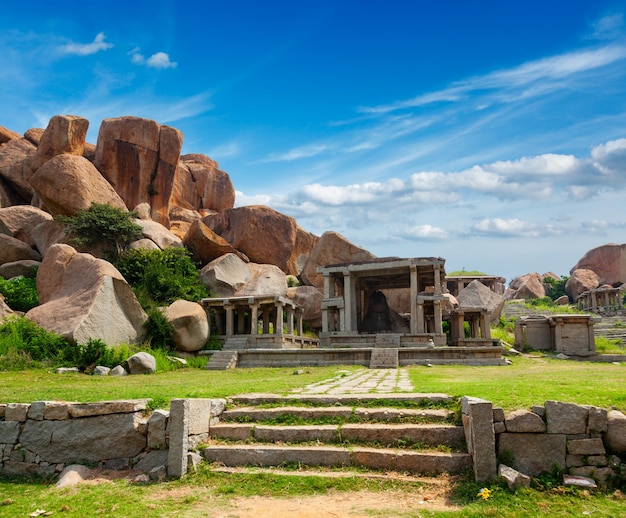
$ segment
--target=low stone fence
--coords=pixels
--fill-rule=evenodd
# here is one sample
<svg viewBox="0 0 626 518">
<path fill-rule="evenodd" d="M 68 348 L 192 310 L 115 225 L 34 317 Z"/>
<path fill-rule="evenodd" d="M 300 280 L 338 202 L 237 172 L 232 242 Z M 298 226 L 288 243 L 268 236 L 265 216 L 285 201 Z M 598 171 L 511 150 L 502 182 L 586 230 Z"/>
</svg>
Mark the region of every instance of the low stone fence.
<svg viewBox="0 0 626 518">
<path fill-rule="evenodd" d="M 27 404 L 16 403 L 0 404 L 0 474 L 24 476 L 56 476 L 69 464 L 80 464 L 114 470 L 135 469 L 154 474 L 155 479 L 165 476 L 180 477 L 187 471 L 189 450 L 208 437 L 209 426 L 217 421 L 227 402 L 221 399 L 173 399 L 169 410 L 149 411 L 147 399 L 81 403 L 40 401 Z"/>
<path fill-rule="evenodd" d="M 501 409 L 493 407 L 491 402 L 465 396 L 462 401 L 462 415 L 468 449 L 473 458 L 475 478 L 480 481 L 489 481 L 498 475 L 498 464 L 508 466 L 527 476 L 534 476 L 551 471 L 555 468 L 564 473 L 593 478 L 601 484 L 606 484 L 626 471 L 626 465 L 620 458 L 626 451 L 626 415 L 616 410 L 609 411 L 594 406 L 580 405 L 547 400 L 543 406 L 534 406 L 531 411 L 517 410 L 507 414 Z"/>
</svg>

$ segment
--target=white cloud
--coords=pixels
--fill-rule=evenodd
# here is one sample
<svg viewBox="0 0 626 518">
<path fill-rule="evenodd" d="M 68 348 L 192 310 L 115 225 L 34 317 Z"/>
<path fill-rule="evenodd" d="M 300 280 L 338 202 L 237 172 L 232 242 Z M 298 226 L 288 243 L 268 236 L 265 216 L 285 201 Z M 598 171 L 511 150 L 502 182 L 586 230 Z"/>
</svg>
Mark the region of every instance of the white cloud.
<svg viewBox="0 0 626 518">
<path fill-rule="evenodd" d="M 599 170 L 606 174 L 614 173 L 622 177 L 626 174 L 626 138 L 611 141 L 593 148 L 591 153 L 594 163 Z"/>
<path fill-rule="evenodd" d="M 169 68 L 176 68 L 178 63 L 170 61 L 170 58 L 168 54 L 163 52 L 158 52 L 146 59 L 139 47 L 135 47 L 128 53 L 131 57 L 131 62 L 138 65 L 146 65 L 153 68 L 160 68 L 164 69 Z"/>
<path fill-rule="evenodd" d="M 259 161 L 263 163 L 274 162 L 290 161 L 313 157 L 318 155 L 330 149 L 327 145 L 317 144 L 312 145 L 308 145 L 295 148 L 283 154 L 271 154 L 264 159 Z"/>
<path fill-rule="evenodd" d="M 96 35 L 92 43 L 85 44 L 71 42 L 65 45 L 61 46 L 61 51 L 67 54 L 72 54 L 84 56 L 92 54 L 112 48 L 115 45 L 104 41 L 105 37 L 105 33 L 101 32 Z"/>
<path fill-rule="evenodd" d="M 484 219 L 472 226 L 470 230 L 480 235 L 487 235 L 503 237 L 538 237 L 540 234 L 540 229 L 537 224 L 526 222 L 515 218 L 509 219 L 493 218 L 495 219 Z"/>
<path fill-rule="evenodd" d="M 623 35 L 624 21 L 623 13 L 617 13 L 612 15 L 606 16 L 593 23 L 592 27 L 593 29 L 592 38 L 602 40 L 611 40 Z"/>
<path fill-rule="evenodd" d="M 412 227 L 404 231 L 401 236 L 408 239 L 431 240 L 443 240 L 448 239 L 449 233 L 442 228 L 430 225 L 431 224 L 425 224 Z"/>
</svg>

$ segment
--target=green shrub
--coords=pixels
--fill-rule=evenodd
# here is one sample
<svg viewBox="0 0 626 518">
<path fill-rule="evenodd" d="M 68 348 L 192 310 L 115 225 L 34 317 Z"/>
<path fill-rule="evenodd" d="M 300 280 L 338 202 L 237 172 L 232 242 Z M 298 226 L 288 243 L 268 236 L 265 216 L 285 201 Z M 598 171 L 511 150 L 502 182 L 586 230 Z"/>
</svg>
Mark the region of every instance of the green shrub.
<svg viewBox="0 0 626 518">
<path fill-rule="evenodd" d="M 152 307 L 168 305 L 179 299 L 197 301 L 208 296 L 208 291 L 200 280 L 198 271 L 191 258 L 190 252 L 184 248 L 167 248 L 163 250 L 129 250 L 121 254 L 116 264 L 118 269 L 133 289 L 141 305 L 147 310 Z"/>
<path fill-rule="evenodd" d="M 93 203 L 89 209 L 79 211 L 75 216 L 56 216 L 57 220 L 64 224 L 72 237 L 72 242 L 78 245 L 97 245 L 102 246 L 106 255 L 114 261 L 119 255 L 131 242 L 141 238 L 142 234 L 142 227 L 135 223 L 136 213 L 132 212 L 106 204 Z"/>
<path fill-rule="evenodd" d="M 147 310 L 148 318 L 144 324 L 146 331 L 146 339 L 150 346 L 156 348 L 168 348 L 171 344 L 171 337 L 173 329 L 171 324 L 158 307 L 152 307 Z"/>
<path fill-rule="evenodd" d="M 60 336 L 42 329 L 33 322 L 21 316 L 17 316 L 6 319 L 0 326 L 0 356 L 8 354 L 12 351 L 12 354 L 21 354 L 26 355 L 32 360 L 36 362 L 57 362 L 60 356 L 62 357 L 64 349 L 68 347 L 68 342 Z"/>
<path fill-rule="evenodd" d="M 545 277 L 543 281 L 544 285 L 546 285 L 546 291 L 547 295 L 551 300 L 555 300 L 562 296 L 567 294 L 565 290 L 565 286 L 570 277 L 565 276 L 561 276 L 558 280 L 551 277 Z"/>
<path fill-rule="evenodd" d="M 86 344 L 78 344 L 74 345 L 70 344 L 63 350 L 63 355 L 60 361 L 65 365 L 75 367 L 84 372 L 92 372 L 96 366 L 102 366 L 112 368 L 124 362 L 127 357 L 124 350 L 118 350 L 108 347 L 106 343 L 99 339 L 89 338 Z"/>
<path fill-rule="evenodd" d="M 15 311 L 26 312 L 35 307 L 39 304 L 35 278 L 17 277 L 7 280 L 0 277 L 0 292 L 4 297 L 6 304 Z"/>
</svg>

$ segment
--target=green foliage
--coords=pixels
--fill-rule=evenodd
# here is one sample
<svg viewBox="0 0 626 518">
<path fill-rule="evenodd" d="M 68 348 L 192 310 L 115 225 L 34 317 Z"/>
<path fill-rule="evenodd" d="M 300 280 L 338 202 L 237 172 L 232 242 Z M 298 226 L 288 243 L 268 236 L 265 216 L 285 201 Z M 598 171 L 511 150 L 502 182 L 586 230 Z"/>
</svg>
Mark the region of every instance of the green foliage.
<svg viewBox="0 0 626 518">
<path fill-rule="evenodd" d="M 158 307 L 153 306 L 147 310 L 148 318 L 144 324 L 146 331 L 146 339 L 150 346 L 156 348 L 165 348 L 169 347 L 173 329 L 171 324 Z"/>
<path fill-rule="evenodd" d="M 75 367 L 84 372 L 92 372 L 96 366 L 102 366 L 112 368 L 123 363 L 129 355 L 124 348 L 117 349 L 109 348 L 106 343 L 99 339 L 94 339 L 90 338 L 86 344 L 79 344 L 75 345 L 69 344 L 61 351 L 60 361 L 65 365 Z"/>
<path fill-rule="evenodd" d="M 0 293 L 4 296 L 6 304 L 12 309 L 16 311 L 26 312 L 35 307 L 39 304 L 35 278 L 17 277 L 7 280 L 0 277 Z"/>
<path fill-rule="evenodd" d="M 626 354 L 626 349 L 623 344 L 621 339 L 610 339 L 606 337 L 602 336 L 595 336 L 595 343 L 596 351 L 601 354 Z"/>
<path fill-rule="evenodd" d="M 546 286 L 547 295 L 551 300 L 555 300 L 562 296 L 567 294 L 565 290 L 565 286 L 570 277 L 562 275 L 559 280 L 555 279 L 551 277 L 545 277 L 543 282 Z"/>
<path fill-rule="evenodd" d="M 128 250 L 119 257 L 116 266 L 120 272 L 133 289 L 140 303 L 146 310 L 151 307 L 168 305 L 179 299 L 197 301 L 208 296 L 208 291 L 200 280 L 198 271 L 191 258 L 190 252 L 184 248 L 167 248 L 163 250 Z"/>
<path fill-rule="evenodd" d="M 60 336 L 42 329 L 33 322 L 21 316 L 7 318 L 0 326 L 0 356 L 8 356 L 9 364 L 13 364 L 37 362 L 56 362 L 64 349 L 69 343 Z"/>
<path fill-rule="evenodd" d="M 142 227 L 134 222 L 138 214 L 104 204 L 93 203 L 89 209 L 80 211 L 74 216 L 57 216 L 57 220 L 64 224 L 72 237 L 72 241 L 79 245 L 102 246 L 113 261 L 131 242 L 142 237 Z"/>
<path fill-rule="evenodd" d="M 473 270 L 467 271 L 463 269 L 459 271 L 458 270 L 453 272 L 447 273 L 448 276 L 481 276 L 488 275 L 483 272 L 477 270 Z"/>
</svg>

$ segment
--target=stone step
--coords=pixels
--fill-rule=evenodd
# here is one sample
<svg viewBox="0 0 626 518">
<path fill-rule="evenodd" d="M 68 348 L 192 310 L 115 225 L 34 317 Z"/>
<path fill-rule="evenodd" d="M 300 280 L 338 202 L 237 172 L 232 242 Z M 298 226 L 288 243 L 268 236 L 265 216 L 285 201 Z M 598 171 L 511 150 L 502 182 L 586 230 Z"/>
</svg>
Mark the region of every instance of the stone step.
<svg viewBox="0 0 626 518">
<path fill-rule="evenodd" d="M 354 443 L 375 443 L 387 446 L 396 446 L 403 441 L 407 446 L 414 445 L 433 447 L 443 445 L 456 449 L 464 449 L 464 434 L 462 426 L 434 424 L 356 424 L 289 426 L 257 425 L 249 423 L 221 423 L 211 426 L 210 438 L 245 442 L 253 441 L 273 443 L 281 442 L 292 443 L 312 442 L 333 443 L 345 442 Z"/>
<path fill-rule="evenodd" d="M 252 422 L 267 421 L 290 416 L 297 418 L 309 420 L 337 419 L 343 421 L 351 419 L 385 421 L 422 420 L 433 422 L 443 422 L 448 421 L 454 417 L 454 412 L 446 409 L 383 408 L 355 408 L 344 406 L 320 407 L 287 406 L 271 408 L 247 407 L 227 409 L 221 416 L 221 421 L 232 422 Z"/>
<path fill-rule="evenodd" d="M 348 405 L 353 405 L 391 401 L 395 403 L 406 403 L 407 405 L 442 406 L 453 403 L 455 399 L 448 395 L 440 393 L 400 393 L 378 394 L 367 393 L 363 394 L 329 394 L 295 395 L 285 396 L 259 393 L 234 396 L 228 399 L 232 404 L 242 405 L 289 404 L 289 402 L 301 404 L 309 404 L 319 406 Z"/>
<path fill-rule="evenodd" d="M 238 352 L 230 350 L 220 350 L 213 353 L 210 360 L 207 364 L 206 369 L 209 370 L 225 370 L 235 368 L 238 360 Z"/>
<path fill-rule="evenodd" d="M 471 455 L 464 453 L 421 452 L 409 450 L 382 448 L 313 446 L 249 445 L 236 444 L 238 445 L 210 445 L 201 452 L 205 460 L 212 463 L 219 463 L 226 466 L 258 466 L 263 467 L 289 465 L 338 467 L 339 468 L 352 467 L 401 471 L 423 474 L 459 473 L 472 467 Z"/>
<path fill-rule="evenodd" d="M 397 369 L 399 365 L 398 354 L 398 348 L 374 348 L 371 352 L 369 368 L 371 369 Z"/>
</svg>

